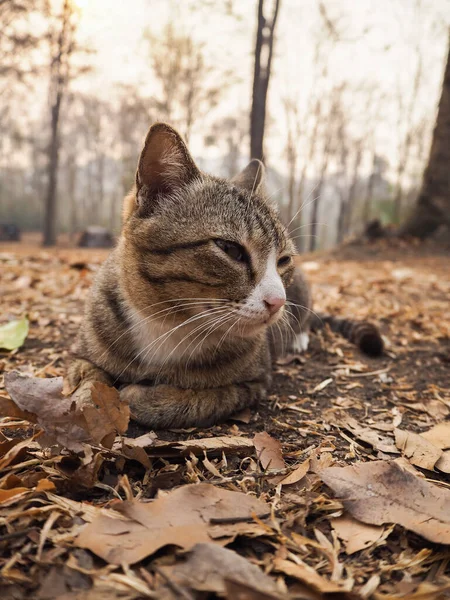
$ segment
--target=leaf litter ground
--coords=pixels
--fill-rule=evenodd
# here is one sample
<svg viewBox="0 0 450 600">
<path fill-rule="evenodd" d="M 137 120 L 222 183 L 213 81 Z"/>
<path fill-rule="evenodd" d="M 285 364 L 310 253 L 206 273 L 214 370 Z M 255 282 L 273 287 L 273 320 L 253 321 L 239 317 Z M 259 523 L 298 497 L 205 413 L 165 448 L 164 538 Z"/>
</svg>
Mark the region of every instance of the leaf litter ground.
<svg viewBox="0 0 450 600">
<path fill-rule="evenodd" d="M 127 416 L 120 407 L 105 413 L 104 390 L 90 390 L 92 402 L 61 415 L 70 399 L 57 378 L 63 376 L 69 348 L 79 328 L 85 298 L 94 275 L 106 252 L 62 249 L 47 252 L 27 245 L 4 245 L 0 249 L 2 324 L 28 316 L 30 333 L 19 350 L 0 351 L 0 370 L 6 372 L 11 400 L 1 381 L 0 395 L 0 435 L 0 588 L 3 598 L 131 599 L 144 598 L 312 599 L 391 598 L 424 599 L 450 597 L 450 408 L 448 299 L 449 295 L 448 256 L 398 241 L 368 246 L 346 246 L 337 253 L 302 257 L 303 267 L 313 285 L 316 309 L 378 322 L 386 339 L 386 355 L 379 359 L 369 359 L 327 330 L 312 338 L 309 350 L 304 355 L 290 356 L 276 364 L 275 384 L 269 399 L 255 414 L 245 411 L 226 423 L 206 430 L 148 432 L 131 423 L 126 434 L 114 436 L 114 430 L 123 431 Z M 13 372 L 41 379 L 32 398 L 31 383 Z M 60 413 L 52 414 L 52 397 Z"/>
</svg>

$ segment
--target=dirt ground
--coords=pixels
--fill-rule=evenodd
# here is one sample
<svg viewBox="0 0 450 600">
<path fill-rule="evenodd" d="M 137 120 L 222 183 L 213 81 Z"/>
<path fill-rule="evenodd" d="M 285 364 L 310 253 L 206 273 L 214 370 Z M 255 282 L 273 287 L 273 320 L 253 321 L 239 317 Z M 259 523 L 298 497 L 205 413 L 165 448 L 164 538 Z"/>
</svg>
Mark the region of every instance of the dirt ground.
<svg viewBox="0 0 450 600">
<path fill-rule="evenodd" d="M 398 441 L 398 430 L 420 434 L 450 420 L 449 254 L 440 248 L 384 240 L 370 246 L 348 245 L 337 251 L 302 257 L 300 262 L 312 284 L 316 310 L 378 323 L 387 346 L 382 358 L 371 359 L 328 330 L 312 336 L 308 351 L 275 364 L 275 382 L 270 398 L 258 411 L 206 430 L 156 432 L 159 441 L 210 440 L 208 448 L 193 441 L 187 452 L 161 446 L 164 451 L 151 452 L 151 466 L 92 446 L 97 459 L 95 469 L 64 450 L 41 449 L 31 437 L 39 428 L 8 416 L 0 421 L 0 458 L 0 465 L 6 465 L 0 475 L 0 587 L 2 598 L 230 598 L 254 600 L 276 598 L 320 599 L 327 598 L 421 599 L 450 597 L 450 542 L 439 544 L 439 535 L 424 534 L 401 520 L 357 515 L 343 492 L 325 484 L 322 469 L 367 464 L 386 466 L 397 460 L 419 483 L 430 484 L 447 501 L 450 497 L 450 468 L 423 468 L 425 462 Z M 136 563 L 117 566 L 76 545 L 77 527 L 85 523 L 84 506 L 114 508 L 117 499 L 147 501 L 188 484 L 201 482 L 263 500 L 270 506 L 270 515 L 253 515 L 254 533 L 234 531 L 227 537 L 226 547 L 270 579 L 271 584 L 257 586 L 248 574 L 238 579 L 240 566 L 233 566 L 234 581 L 220 560 L 200 583 L 199 566 L 192 566 L 191 578 L 164 573 L 187 560 L 175 543 L 166 545 Z M 43 250 L 34 243 L 0 245 L 0 324 L 27 315 L 31 325 L 24 346 L 12 352 L 0 351 L 0 372 L 19 371 L 42 378 L 64 375 L 65 361 L 82 319 L 83 304 L 95 273 L 108 252 L 65 248 Z M 257 447 L 232 450 L 221 438 L 251 440 L 259 432 L 268 432 L 279 471 L 272 471 L 275 461 L 266 465 Z M 348 543 L 358 537 L 361 521 L 370 524 L 372 541 L 353 552 Z M 282 484 L 279 480 L 304 465 L 305 471 L 297 482 Z M 127 436 L 132 438 L 148 433 L 131 423 Z M 400 481 L 392 483 L 394 502 L 403 494 Z M 450 537 L 450 503 L 445 506 L 449 516 L 444 534 Z M 342 517 L 341 525 L 354 526 L 350 533 L 337 525 Z M 0 396 L 8 396 L 0 381 Z M 450 444 L 437 450 L 447 454 Z M 48 487 L 36 485 L 42 479 Z"/>
</svg>

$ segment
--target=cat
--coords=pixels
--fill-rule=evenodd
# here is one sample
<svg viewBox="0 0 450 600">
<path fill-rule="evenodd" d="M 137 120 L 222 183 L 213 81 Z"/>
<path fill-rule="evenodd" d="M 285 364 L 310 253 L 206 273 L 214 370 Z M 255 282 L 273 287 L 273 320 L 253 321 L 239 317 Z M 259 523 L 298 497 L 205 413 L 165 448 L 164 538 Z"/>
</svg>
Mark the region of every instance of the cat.
<svg viewBox="0 0 450 600">
<path fill-rule="evenodd" d="M 141 424 L 153 429 L 210 426 L 247 407 L 253 407 L 266 397 L 271 381 L 271 361 L 285 350 L 305 350 L 308 328 L 319 328 L 323 322 L 312 313 L 309 289 L 301 271 L 294 264 L 295 247 L 264 191 L 264 166 L 255 159 L 238 175 L 229 181 L 205 174 L 198 169 L 180 135 L 166 123 L 156 123 L 149 129 L 138 163 L 135 186 L 124 202 L 122 232 L 116 247 L 102 266 L 92 288 L 68 374 L 69 385 L 74 388 L 98 381 L 119 387 L 121 399 L 129 403 L 132 417 Z M 376 344 L 381 340 L 377 328 L 366 324 Z M 344 328 L 348 338 L 353 340 L 351 328 Z M 325 317 L 333 328 L 336 319 Z"/>
</svg>

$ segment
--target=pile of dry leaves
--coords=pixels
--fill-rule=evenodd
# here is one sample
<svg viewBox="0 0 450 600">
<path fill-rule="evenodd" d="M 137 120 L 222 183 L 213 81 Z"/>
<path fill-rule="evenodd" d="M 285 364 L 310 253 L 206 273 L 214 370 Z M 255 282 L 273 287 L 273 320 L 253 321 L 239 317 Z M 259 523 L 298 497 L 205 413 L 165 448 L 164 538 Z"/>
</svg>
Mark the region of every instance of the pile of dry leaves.
<svg viewBox="0 0 450 600">
<path fill-rule="evenodd" d="M 274 393 L 256 415 L 246 410 L 227 423 L 205 430 L 149 432 L 129 423 L 129 409 L 120 403 L 116 390 L 94 383 L 82 401 L 63 385 L 64 362 L 80 321 L 83 302 L 93 275 L 104 255 L 87 251 L 11 252 L 0 253 L 2 311 L 0 327 L 9 322 L 3 344 L 25 343 L 19 348 L 0 351 L 0 370 L 7 372 L 0 386 L 0 586 L 2 598 L 125 599 L 143 598 L 186 599 L 225 597 L 230 600 L 412 599 L 424 600 L 450 597 L 450 414 L 448 299 L 450 290 L 446 258 L 415 255 L 396 260 L 384 251 L 367 260 L 340 260 L 327 255 L 307 260 L 303 267 L 314 284 L 316 304 L 321 310 L 379 321 L 386 341 L 386 355 L 376 360 L 362 356 L 344 340 L 327 331 L 314 338 L 307 354 L 286 358 L 277 365 Z"/>
</svg>

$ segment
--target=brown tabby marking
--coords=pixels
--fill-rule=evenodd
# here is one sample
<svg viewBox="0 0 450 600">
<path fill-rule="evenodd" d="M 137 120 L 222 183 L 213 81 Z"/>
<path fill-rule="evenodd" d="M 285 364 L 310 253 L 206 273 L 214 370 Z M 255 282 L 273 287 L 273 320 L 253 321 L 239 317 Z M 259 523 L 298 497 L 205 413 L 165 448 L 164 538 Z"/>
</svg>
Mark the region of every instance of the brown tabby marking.
<svg viewBox="0 0 450 600">
<path fill-rule="evenodd" d="M 294 245 L 264 195 L 262 163 L 253 160 L 242 173 L 230 182 L 200 172 L 179 135 L 169 125 L 157 124 L 150 128 L 138 164 L 135 189 L 125 198 L 123 230 L 117 246 L 102 266 L 87 303 L 84 320 L 76 345 L 76 359 L 69 368 L 69 383 L 75 387 L 96 379 L 120 387 L 122 400 L 129 402 L 135 420 L 152 428 L 208 426 L 245 407 L 252 407 L 265 397 L 271 381 L 271 346 L 273 356 L 294 345 L 300 332 L 308 327 L 310 301 L 308 288 L 301 273 L 293 264 Z M 289 305 L 285 312 L 286 291 Z"/>
</svg>

